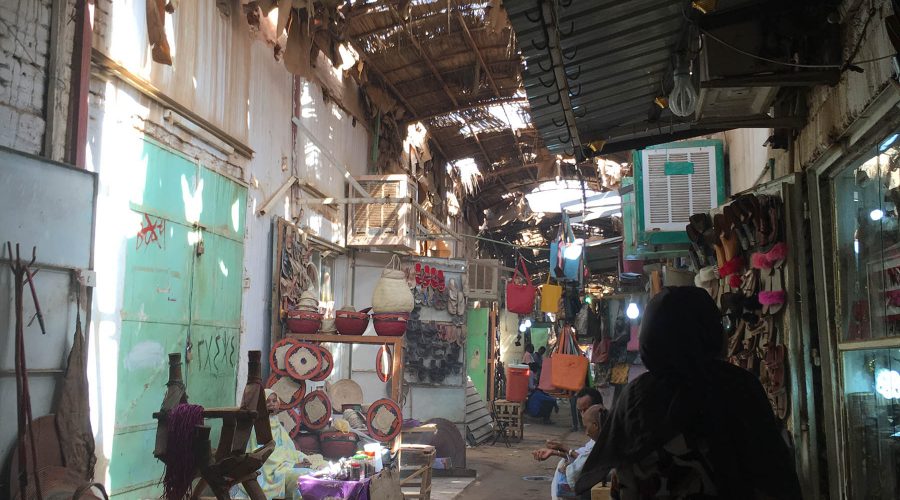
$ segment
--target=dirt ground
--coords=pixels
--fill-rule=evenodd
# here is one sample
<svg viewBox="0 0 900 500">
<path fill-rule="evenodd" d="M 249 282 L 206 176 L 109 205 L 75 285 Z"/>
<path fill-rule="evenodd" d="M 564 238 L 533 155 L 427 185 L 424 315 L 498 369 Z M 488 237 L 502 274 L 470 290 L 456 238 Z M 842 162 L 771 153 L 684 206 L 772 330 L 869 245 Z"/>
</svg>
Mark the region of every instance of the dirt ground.
<svg viewBox="0 0 900 500">
<path fill-rule="evenodd" d="M 552 418 L 552 425 L 541 425 L 539 420 L 526 417 L 524 432 L 524 439 L 520 442 L 513 439 L 509 448 L 500 440 L 495 445 L 485 444 L 467 450 L 467 468 L 477 470 L 477 477 L 455 498 L 460 500 L 503 499 L 532 500 L 546 500 L 550 498 L 550 483 L 558 459 L 551 459 L 544 462 L 537 462 L 531 456 L 532 451 L 543 446 L 544 442 L 549 439 L 558 440 L 572 447 L 581 447 L 588 439 L 583 431 L 571 432 L 570 411 L 567 402 L 561 402 L 559 414 L 555 413 Z M 545 476 L 544 480 L 525 480 L 526 476 Z"/>
</svg>

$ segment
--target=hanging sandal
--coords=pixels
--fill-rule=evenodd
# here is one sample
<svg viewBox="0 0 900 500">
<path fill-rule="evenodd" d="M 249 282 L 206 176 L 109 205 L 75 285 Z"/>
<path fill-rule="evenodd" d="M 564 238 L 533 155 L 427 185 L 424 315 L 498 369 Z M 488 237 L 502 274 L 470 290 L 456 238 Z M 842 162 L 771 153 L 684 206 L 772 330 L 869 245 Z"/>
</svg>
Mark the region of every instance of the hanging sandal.
<svg viewBox="0 0 900 500">
<path fill-rule="evenodd" d="M 689 239 L 691 246 L 691 250 L 696 258 L 695 264 L 698 264 L 697 270 L 708 265 L 707 260 L 707 253 L 705 249 L 705 242 L 701 233 L 697 231 L 693 225 L 689 224 L 686 227 L 686 233 Z"/>
<path fill-rule="evenodd" d="M 754 269 L 751 268 L 746 270 L 743 274 L 740 289 L 745 298 L 753 297 L 759 292 L 759 283 L 758 272 Z"/>
<path fill-rule="evenodd" d="M 780 242 L 784 241 L 783 229 L 783 202 L 779 196 L 769 196 L 767 210 L 769 223 L 770 237 L 768 242 L 768 246 L 774 245 Z"/>
<path fill-rule="evenodd" d="M 726 353 L 729 358 L 735 357 L 742 349 L 742 343 L 747 325 L 746 321 L 740 321 L 735 330 L 728 338 L 728 344 Z"/>
<path fill-rule="evenodd" d="M 771 222 L 768 215 L 768 203 L 769 196 L 760 194 L 757 198 L 757 209 L 755 216 L 754 224 L 756 229 L 756 234 L 757 248 L 763 249 L 768 247 L 772 233 Z"/>
<path fill-rule="evenodd" d="M 787 391 L 785 387 L 778 390 L 767 391 L 768 398 L 776 418 L 783 421 L 787 417 L 789 400 L 787 396 Z"/>
<path fill-rule="evenodd" d="M 759 216 L 759 203 L 755 195 L 751 194 L 746 194 L 739 197 L 735 203 L 739 208 L 739 219 L 751 248 L 757 246 L 756 235 L 756 222 Z"/>
<path fill-rule="evenodd" d="M 702 255 L 705 265 L 721 264 L 721 262 L 717 262 L 717 254 L 715 250 L 714 244 L 717 240 L 711 217 L 706 213 L 697 213 L 690 216 L 690 224 L 699 236 L 697 242 L 702 251 Z"/>
<path fill-rule="evenodd" d="M 759 303 L 763 306 L 762 310 L 763 314 L 772 315 L 776 314 L 781 311 L 786 301 L 786 294 L 783 283 L 783 270 L 779 269 L 772 269 L 766 278 L 766 290 L 759 293 Z"/>
<path fill-rule="evenodd" d="M 725 261 L 728 262 L 740 255 L 739 245 L 739 241 L 736 235 L 732 230 L 733 224 L 723 212 L 715 215 L 713 220 L 715 230 L 723 250 Z"/>
<path fill-rule="evenodd" d="M 743 228 L 740 224 L 740 220 L 737 209 L 735 204 L 726 205 L 723 209 L 723 214 L 725 218 L 725 222 L 732 234 L 736 235 L 741 248 L 745 251 L 750 248 L 748 239 L 744 233 Z"/>
</svg>

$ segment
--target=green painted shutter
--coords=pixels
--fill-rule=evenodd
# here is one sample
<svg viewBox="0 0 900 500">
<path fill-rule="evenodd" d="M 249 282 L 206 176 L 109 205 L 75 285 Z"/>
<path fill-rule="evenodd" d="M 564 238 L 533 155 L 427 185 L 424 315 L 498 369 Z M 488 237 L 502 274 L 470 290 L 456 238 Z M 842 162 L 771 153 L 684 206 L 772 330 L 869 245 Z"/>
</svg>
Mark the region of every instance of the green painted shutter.
<svg viewBox="0 0 900 500">
<path fill-rule="evenodd" d="M 159 409 L 167 380 L 167 353 L 184 352 L 190 343 L 191 351 L 185 374 L 190 402 L 208 407 L 234 406 L 239 352 L 243 263 L 243 240 L 246 212 L 246 188 L 232 180 L 149 142 L 144 142 L 143 158 L 145 162 L 143 190 L 131 193 L 130 206 L 134 220 L 141 222 L 126 244 L 124 291 L 118 367 L 114 438 L 110 469 L 112 495 L 118 498 L 152 498 L 161 496 L 159 484 L 163 469 L 162 464 L 153 458 L 156 424 L 150 415 Z M 215 440 L 220 426 L 214 425 Z"/>
</svg>

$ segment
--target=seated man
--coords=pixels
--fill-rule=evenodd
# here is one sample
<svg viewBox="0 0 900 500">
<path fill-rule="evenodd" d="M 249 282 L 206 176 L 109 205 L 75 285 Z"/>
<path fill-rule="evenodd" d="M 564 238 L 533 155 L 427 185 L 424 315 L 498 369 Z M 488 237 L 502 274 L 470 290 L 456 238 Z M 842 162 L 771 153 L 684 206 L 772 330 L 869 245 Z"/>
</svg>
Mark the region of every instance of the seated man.
<svg viewBox="0 0 900 500">
<path fill-rule="evenodd" d="M 556 399 L 539 389 L 532 392 L 527 401 L 525 410 L 527 414 L 533 417 L 542 418 L 542 423 L 546 425 L 551 424 L 550 416 L 553 410 L 559 411 L 559 407 Z"/>
<path fill-rule="evenodd" d="M 574 485 L 580 476 L 583 466 L 593 447 L 596 440 L 599 436 L 603 421 L 607 416 L 607 410 L 601 405 L 592 405 L 582 415 L 585 426 L 585 432 L 590 438 L 586 446 L 576 451 L 563 451 L 559 449 L 544 448 L 533 452 L 534 459 L 542 461 L 552 456 L 560 456 L 561 459 L 557 467 L 551 487 L 551 494 L 553 499 L 577 496 L 569 485 Z"/>
<path fill-rule="evenodd" d="M 559 456 L 564 458 L 570 456 L 576 456 L 582 454 L 589 453 L 592 448 L 594 443 L 593 439 L 589 439 L 587 443 L 583 446 L 574 450 L 574 451 L 557 441 L 548 440 L 544 448 L 534 452 L 535 459 L 544 460 L 552 456 Z M 578 392 L 573 398 L 575 400 L 574 407 L 580 417 L 589 407 L 596 405 L 603 406 L 603 398 L 601 393 L 597 390 L 593 388 L 585 388 Z"/>
</svg>

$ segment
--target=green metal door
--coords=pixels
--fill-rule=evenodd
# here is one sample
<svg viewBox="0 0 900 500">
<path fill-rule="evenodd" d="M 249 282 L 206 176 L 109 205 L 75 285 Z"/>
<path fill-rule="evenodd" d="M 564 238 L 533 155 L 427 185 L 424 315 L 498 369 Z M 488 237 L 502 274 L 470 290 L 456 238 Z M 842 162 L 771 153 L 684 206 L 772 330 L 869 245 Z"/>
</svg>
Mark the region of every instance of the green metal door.
<svg viewBox="0 0 900 500">
<path fill-rule="evenodd" d="M 185 374 L 190 402 L 208 407 L 234 405 L 235 399 L 241 309 L 243 241 L 245 223 L 246 187 L 146 141 L 143 146 L 143 189 L 134 189 L 130 196 L 131 215 L 141 226 L 126 242 L 124 291 L 116 395 L 116 425 L 110 467 L 112 495 L 121 498 L 153 498 L 161 495 L 162 464 L 152 457 L 156 425 L 150 415 L 160 407 L 167 376 L 167 353 L 182 352 L 187 362 Z"/>
<path fill-rule="evenodd" d="M 482 399 L 486 399 L 487 391 L 487 368 L 490 354 L 488 350 L 489 309 L 485 308 L 467 310 L 467 330 L 466 347 L 467 373 L 472 382 Z"/>
<path fill-rule="evenodd" d="M 536 352 L 541 347 L 547 347 L 548 343 L 549 335 L 549 328 L 545 327 L 531 327 L 530 332 L 531 342 Z"/>
</svg>

